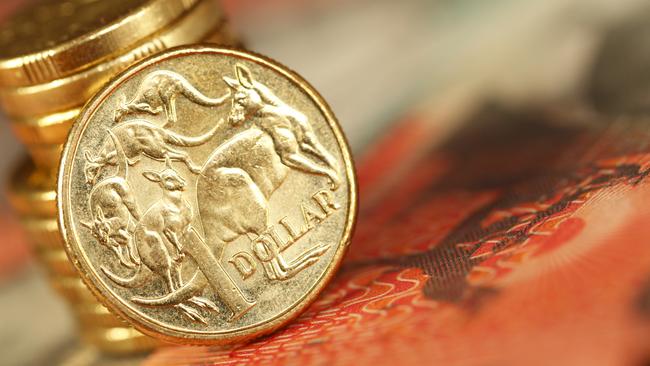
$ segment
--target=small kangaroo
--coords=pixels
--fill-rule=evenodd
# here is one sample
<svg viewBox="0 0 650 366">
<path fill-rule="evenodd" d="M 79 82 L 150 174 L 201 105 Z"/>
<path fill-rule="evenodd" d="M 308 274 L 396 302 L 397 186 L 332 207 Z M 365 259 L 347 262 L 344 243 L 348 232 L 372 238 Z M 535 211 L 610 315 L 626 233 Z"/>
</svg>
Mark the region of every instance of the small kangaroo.
<svg viewBox="0 0 650 366">
<path fill-rule="evenodd" d="M 159 161 L 163 161 L 168 158 L 172 160 L 183 161 L 191 172 L 198 173 L 201 168 L 193 163 L 186 152 L 175 149 L 174 147 L 193 147 L 202 145 L 212 138 L 218 131 L 223 123 L 223 119 L 217 122 L 213 128 L 205 134 L 195 137 L 183 136 L 163 128 L 145 120 L 133 120 L 112 128 L 112 132 L 124 143 L 123 148 L 129 165 L 135 165 L 143 155 Z M 102 170 L 108 165 L 117 165 L 116 152 L 108 143 L 104 143 L 102 150 L 95 157 L 87 152 L 85 156 L 87 161 L 84 170 L 87 183 L 93 184 L 101 174 Z"/>
<path fill-rule="evenodd" d="M 128 229 L 131 217 L 138 222 L 140 217 L 134 195 L 126 179 L 127 167 L 126 157 L 117 137 L 109 130 L 109 135 L 114 145 L 117 163 L 117 170 L 114 175 L 103 180 L 90 191 L 89 205 L 93 218 L 93 223 L 81 223 L 86 227 L 91 230 L 94 237 L 102 244 L 110 248 L 118 257 L 121 263 L 127 267 L 132 268 L 140 263 L 131 235 Z"/>
<path fill-rule="evenodd" d="M 123 102 L 121 106 L 116 110 L 114 118 L 116 123 L 121 121 L 125 116 L 135 113 L 147 113 L 152 115 L 156 115 L 163 111 L 165 112 L 167 119 L 165 126 L 173 124 L 177 121 L 176 106 L 176 98 L 180 95 L 195 103 L 205 106 L 219 106 L 225 103 L 230 96 L 230 93 L 218 98 L 210 98 L 204 95 L 182 76 L 176 73 L 169 71 L 161 70 L 152 72 L 146 76 L 138 88 L 134 97 L 128 102 Z"/>
<path fill-rule="evenodd" d="M 166 169 L 159 172 L 147 171 L 143 173 L 144 177 L 150 181 L 158 184 L 163 191 L 163 195 L 161 199 L 147 210 L 134 230 L 135 242 L 142 262 L 151 272 L 164 279 L 169 291 L 173 292 L 183 286 L 181 271 L 184 257 L 182 241 L 191 229 L 191 224 L 193 217 L 192 207 L 183 196 L 187 183 L 179 173 L 174 170 L 169 159 L 166 159 Z M 140 265 L 133 277 L 126 279 L 118 277 L 106 269 L 102 268 L 105 274 L 116 283 L 125 287 L 135 287 L 143 277 L 139 275 L 143 265 Z M 180 309 L 190 318 L 198 321 L 205 322 L 201 315 L 193 308 L 186 304 L 182 303 L 175 305 Z M 211 301 L 200 297 L 194 296 L 186 301 L 205 308 L 218 309 Z M 132 300 L 138 302 L 137 297 Z"/>
</svg>

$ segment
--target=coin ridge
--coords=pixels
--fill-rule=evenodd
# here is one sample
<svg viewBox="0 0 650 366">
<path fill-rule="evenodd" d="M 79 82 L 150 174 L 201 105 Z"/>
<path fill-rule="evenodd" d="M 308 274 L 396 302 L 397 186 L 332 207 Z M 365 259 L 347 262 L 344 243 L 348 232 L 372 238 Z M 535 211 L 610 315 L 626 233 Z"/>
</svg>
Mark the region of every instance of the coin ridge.
<svg viewBox="0 0 650 366">
<path fill-rule="evenodd" d="M 199 0 L 151 0 L 141 7 L 92 32 L 70 40 L 49 49 L 37 51 L 24 55 L 0 59 L 0 84 L 16 86 L 21 86 L 48 82 L 75 72 L 80 69 L 93 65 L 118 52 L 124 47 L 135 43 L 124 42 L 124 40 L 145 38 L 172 23 Z M 143 30 L 140 34 L 133 35 L 134 30 Z M 70 55 L 86 55 L 81 59 Z"/>
<path fill-rule="evenodd" d="M 354 164 L 348 143 L 339 122 L 328 103 L 312 85 L 294 71 L 269 57 L 252 52 L 206 44 L 198 44 L 191 47 L 183 46 L 169 49 L 161 54 L 149 57 L 133 65 L 121 73 L 108 83 L 88 102 L 71 131 L 65 144 L 61 158 L 57 191 L 57 204 L 58 218 L 68 256 L 80 273 L 82 279 L 101 303 L 121 317 L 128 320 L 130 324 L 143 333 L 169 342 L 195 345 L 224 344 L 248 340 L 268 334 L 282 327 L 289 321 L 296 318 L 312 304 L 337 272 L 349 247 L 358 212 L 358 188 Z M 122 303 L 112 290 L 92 279 L 87 270 L 96 278 L 100 278 L 83 251 L 79 250 L 80 246 L 73 231 L 68 229 L 71 224 L 71 216 L 63 205 L 70 206 L 68 186 L 72 162 L 66 163 L 75 156 L 77 145 L 86 127 L 81 121 L 87 121 L 106 98 L 117 88 L 141 71 L 164 60 L 195 54 L 210 54 L 210 53 L 239 57 L 269 68 L 286 78 L 308 95 L 326 119 L 339 147 L 345 167 L 345 174 L 348 181 L 348 201 L 345 228 L 338 243 L 336 252 L 321 276 L 307 292 L 284 311 L 259 323 L 228 331 L 206 331 L 182 330 L 141 314 L 132 315 L 139 312 L 132 309 L 123 310 L 107 298 L 105 292 Z M 153 325 L 165 329 L 165 333 L 159 331 Z M 147 320 L 135 321 L 134 318 Z M 191 334 L 191 338 L 186 335 Z"/>
<path fill-rule="evenodd" d="M 214 15 L 220 9 L 214 0 L 192 0 L 194 5 L 181 15 L 166 26 L 151 34 L 146 38 L 139 40 L 123 53 L 75 73 L 43 83 L 25 86 L 0 88 L 0 103 L 7 114 L 12 118 L 22 118 L 38 115 L 52 114 L 66 111 L 84 103 L 109 80 L 120 71 L 140 60 L 170 48 L 191 42 L 195 42 L 211 35 L 214 30 L 219 28 L 225 18 Z M 167 44 L 170 40 L 174 40 L 171 47 Z"/>
</svg>

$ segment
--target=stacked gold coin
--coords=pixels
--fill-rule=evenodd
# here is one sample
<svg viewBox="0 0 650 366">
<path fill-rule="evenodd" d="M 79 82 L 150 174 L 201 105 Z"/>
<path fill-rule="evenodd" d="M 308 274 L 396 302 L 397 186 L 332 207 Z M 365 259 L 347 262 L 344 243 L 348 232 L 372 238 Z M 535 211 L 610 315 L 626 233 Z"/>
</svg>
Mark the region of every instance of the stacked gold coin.
<svg viewBox="0 0 650 366">
<path fill-rule="evenodd" d="M 25 161 L 14 174 L 10 186 L 10 201 L 21 220 L 32 241 L 36 256 L 46 269 L 51 283 L 58 293 L 68 300 L 77 319 L 82 339 L 106 352 L 117 353 L 126 353 L 146 350 L 155 346 L 155 341 L 139 333 L 109 312 L 105 307 L 101 306 L 82 282 L 66 255 L 58 228 L 56 216 L 55 176 L 46 170 L 38 169 L 29 161 Z"/>
<path fill-rule="evenodd" d="M 29 6 L 0 27 L 0 103 L 15 134 L 26 146 L 31 156 L 13 175 L 9 194 L 10 200 L 32 240 L 38 259 L 47 270 L 53 287 L 68 300 L 78 321 L 82 339 L 104 351 L 114 353 L 136 352 L 152 348 L 156 343 L 117 318 L 100 305 L 83 283 L 66 256 L 56 220 L 56 174 L 62 144 L 85 102 L 108 80 L 140 59 L 171 47 L 200 42 L 209 42 L 225 45 L 238 44 L 229 32 L 221 10 L 215 0 L 45 0 Z"/>
</svg>

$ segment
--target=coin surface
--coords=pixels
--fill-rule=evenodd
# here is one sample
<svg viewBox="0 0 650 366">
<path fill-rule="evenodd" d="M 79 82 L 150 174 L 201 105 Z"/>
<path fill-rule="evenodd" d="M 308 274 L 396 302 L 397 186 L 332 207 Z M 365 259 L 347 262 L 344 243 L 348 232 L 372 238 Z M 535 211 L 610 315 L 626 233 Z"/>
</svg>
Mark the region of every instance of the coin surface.
<svg viewBox="0 0 650 366">
<path fill-rule="evenodd" d="M 0 27 L 0 84 L 7 86 L 30 85 L 50 81 L 69 74 L 83 67 L 99 62 L 115 53 L 127 48 L 134 43 L 153 34 L 172 22 L 194 4 L 196 0 L 53 0 L 41 0 L 25 8 Z"/>
<path fill-rule="evenodd" d="M 89 287 L 107 307 L 147 334 L 169 341 L 188 344 L 221 344 L 249 339 L 275 330 L 294 318 L 311 303 L 336 271 L 349 243 L 355 219 L 357 203 L 356 185 L 350 151 L 335 117 L 320 95 L 299 76 L 263 56 L 206 45 L 172 49 L 131 67 L 107 84 L 83 109 L 65 144 L 58 182 L 59 219 L 68 254 Z"/>
</svg>

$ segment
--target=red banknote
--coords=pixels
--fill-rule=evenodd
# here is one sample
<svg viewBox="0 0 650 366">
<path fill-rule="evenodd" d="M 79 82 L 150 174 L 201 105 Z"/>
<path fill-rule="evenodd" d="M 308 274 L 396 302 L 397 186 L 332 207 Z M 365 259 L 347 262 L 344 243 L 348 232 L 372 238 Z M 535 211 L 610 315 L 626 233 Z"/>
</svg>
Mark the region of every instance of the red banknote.
<svg viewBox="0 0 650 366">
<path fill-rule="evenodd" d="M 206 347 L 168 347 L 148 357 L 146 365 L 498 365 L 645 365 L 650 363 L 650 127 L 647 121 L 606 121 L 596 116 L 564 115 L 543 110 L 512 112 L 487 107 L 444 143 L 419 154 L 417 161 L 410 156 L 415 138 L 424 143 L 421 132 L 429 121 L 411 117 L 375 146 L 359 166 L 361 209 L 356 235 L 342 270 L 317 302 L 300 319 L 271 336 L 226 350 Z"/>
</svg>

